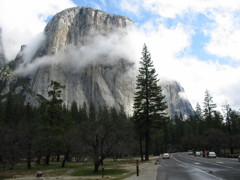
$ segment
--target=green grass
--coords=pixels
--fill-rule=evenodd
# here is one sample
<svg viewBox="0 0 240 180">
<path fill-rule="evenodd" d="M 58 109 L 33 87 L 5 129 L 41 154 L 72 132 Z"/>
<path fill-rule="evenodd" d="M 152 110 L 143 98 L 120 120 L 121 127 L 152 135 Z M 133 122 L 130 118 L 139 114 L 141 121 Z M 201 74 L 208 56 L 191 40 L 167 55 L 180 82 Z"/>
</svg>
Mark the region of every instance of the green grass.
<svg viewBox="0 0 240 180">
<path fill-rule="evenodd" d="M 87 168 L 86 169 L 82 169 L 73 173 L 72 175 L 75 176 L 101 176 L 102 174 L 102 168 L 99 168 L 99 172 L 95 173 L 94 174 L 93 169 Z M 127 171 L 123 169 L 104 169 L 104 176 L 112 176 L 121 175 L 128 172 L 129 171 Z"/>
<path fill-rule="evenodd" d="M 0 175 L 0 180 L 5 180 L 3 179 L 11 178 L 11 176 L 7 176 L 6 174 L 6 176 L 2 175 Z"/>
<path fill-rule="evenodd" d="M 35 172 L 39 171 L 43 172 L 44 177 L 55 177 L 67 175 L 70 176 L 86 176 L 90 178 L 94 176 L 102 177 L 102 168 L 100 165 L 99 169 L 99 173 L 93 173 L 94 167 L 93 163 L 90 161 L 88 162 L 68 162 L 65 164 L 65 168 L 61 168 L 61 163 L 59 162 L 51 162 L 50 165 L 45 165 L 41 164 L 39 165 L 35 164 L 30 170 L 26 168 L 26 163 L 21 162 L 16 165 L 13 170 L 8 170 L 8 169 L 4 171 L 0 169 L 0 180 L 16 177 L 21 177 L 28 176 L 35 177 Z M 109 178 L 107 179 L 121 180 L 126 178 L 133 174 L 133 172 L 130 172 L 124 169 L 123 169 L 121 165 L 126 164 L 135 164 L 135 160 L 131 159 L 119 159 L 119 160 L 115 162 L 110 159 L 106 159 L 104 162 L 104 177 Z"/>
<path fill-rule="evenodd" d="M 63 174 L 69 169 L 67 168 L 60 168 L 60 167 L 59 163 L 52 163 L 52 164 L 48 166 L 40 165 L 36 165 L 31 168 L 33 169 L 27 169 L 26 165 L 21 163 L 21 164 L 16 165 L 14 169 L 12 170 L 8 170 L 2 171 L 1 169 L 0 174 L 0 180 L 6 178 L 12 178 L 12 177 L 17 175 L 20 176 L 24 176 L 28 175 L 31 176 L 35 176 L 35 173 L 38 171 L 42 171 L 45 177 L 46 176 L 58 176 Z"/>
</svg>

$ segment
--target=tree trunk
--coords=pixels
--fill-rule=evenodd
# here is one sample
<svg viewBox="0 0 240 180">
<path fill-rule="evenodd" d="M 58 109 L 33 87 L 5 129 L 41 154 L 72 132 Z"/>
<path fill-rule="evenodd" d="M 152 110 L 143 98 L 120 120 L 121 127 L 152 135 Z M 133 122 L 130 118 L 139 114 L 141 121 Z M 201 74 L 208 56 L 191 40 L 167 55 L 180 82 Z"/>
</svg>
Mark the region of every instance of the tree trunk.
<svg viewBox="0 0 240 180">
<path fill-rule="evenodd" d="M 100 160 L 96 160 L 98 161 L 95 161 L 94 166 L 94 173 L 97 173 L 99 169 L 100 164 Z"/>
<path fill-rule="evenodd" d="M 37 164 L 39 165 L 41 161 L 41 156 L 40 154 L 37 158 L 36 163 Z"/>
<path fill-rule="evenodd" d="M 62 162 L 62 167 L 61 165 L 62 168 L 65 167 L 65 164 L 68 159 L 69 159 L 70 149 L 69 147 L 65 153 L 64 158 Z"/>
<path fill-rule="evenodd" d="M 230 152 L 232 156 L 234 153 L 234 149 L 231 144 L 230 148 Z"/>
<path fill-rule="evenodd" d="M 31 169 L 31 157 L 28 157 L 27 160 L 27 168 L 30 169 Z"/>
<path fill-rule="evenodd" d="M 234 154 L 234 150 L 232 140 L 232 136 L 230 134 L 230 140 L 229 144 L 231 156 L 232 155 Z"/>
<path fill-rule="evenodd" d="M 49 165 L 50 163 L 50 149 L 48 149 L 47 152 L 45 161 L 45 165 Z"/>
<path fill-rule="evenodd" d="M 145 160 L 143 158 L 143 153 L 142 140 L 142 136 L 140 135 L 139 141 L 140 149 L 141 161 Z"/>
<path fill-rule="evenodd" d="M 64 168 L 65 166 L 66 161 L 67 161 L 66 157 L 63 158 L 65 159 L 63 159 L 61 167 Z"/>
<path fill-rule="evenodd" d="M 57 162 L 61 161 L 60 160 L 60 155 L 58 153 L 57 158 Z"/>
<path fill-rule="evenodd" d="M 149 131 L 147 128 L 145 138 L 146 138 L 145 141 L 145 147 L 146 145 L 145 150 L 145 161 L 148 161 L 149 159 Z"/>
<path fill-rule="evenodd" d="M 28 143 L 28 147 L 27 158 L 27 168 L 30 169 L 31 169 L 31 163 L 32 157 L 31 156 L 32 144 L 30 143 Z"/>
</svg>

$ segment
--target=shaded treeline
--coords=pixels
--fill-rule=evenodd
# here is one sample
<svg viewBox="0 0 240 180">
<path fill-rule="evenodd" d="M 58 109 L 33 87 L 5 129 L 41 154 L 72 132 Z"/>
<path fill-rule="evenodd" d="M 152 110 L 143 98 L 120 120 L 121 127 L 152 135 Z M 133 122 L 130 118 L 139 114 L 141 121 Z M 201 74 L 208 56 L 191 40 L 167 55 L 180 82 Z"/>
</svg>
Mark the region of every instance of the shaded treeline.
<svg viewBox="0 0 240 180">
<path fill-rule="evenodd" d="M 235 155 L 240 153 L 240 112 L 235 110 L 231 109 L 230 105 L 225 105 L 221 112 L 217 110 L 216 105 L 213 101 L 213 98 L 208 90 L 206 90 L 202 108 L 197 102 L 194 116 L 187 118 L 181 117 L 177 117 L 172 121 L 167 122 L 167 130 L 168 128 L 167 137 L 168 147 L 170 151 L 201 150 L 214 151 L 220 156 L 229 156 L 233 157 L 235 153 Z"/>
<path fill-rule="evenodd" d="M 115 160 L 119 157 L 127 155 L 136 155 L 137 150 L 134 141 L 134 132 L 127 129 L 134 129 L 133 125 L 123 112 L 118 112 L 113 108 L 108 108 L 104 107 L 96 108 L 92 103 L 88 108 L 85 104 L 79 108 L 74 101 L 70 107 L 62 106 L 61 91 L 64 87 L 57 82 L 52 81 L 49 87 L 49 100 L 44 100 L 39 107 L 33 107 L 28 104 L 24 106 L 24 102 L 21 96 L 9 93 L 5 100 L 0 103 L 0 161 L 1 169 L 13 169 L 17 163 L 25 161 L 27 168 L 31 168 L 34 163 L 48 165 L 53 161 L 58 162 L 60 166 L 64 167 L 66 162 L 73 161 L 82 161 L 89 160 L 93 161 L 94 167 L 94 172 L 97 172 L 100 165 L 102 165 L 106 157 L 111 157 Z"/>
<path fill-rule="evenodd" d="M 96 108 L 92 103 L 88 108 L 85 104 L 79 108 L 74 101 L 70 107 L 63 106 L 60 94 L 63 86 L 58 83 L 53 81 L 50 85 L 49 96 L 49 100 L 43 101 L 39 107 L 33 107 L 28 104 L 24 104 L 23 100 L 20 96 L 9 93 L 5 99 L 0 104 L 0 163 L 1 169 L 13 169 L 18 162 L 25 162 L 28 169 L 35 163 L 46 165 L 50 164 L 52 161 L 59 162 L 59 166 L 64 167 L 66 162 L 73 161 L 82 161 L 91 160 L 93 163 L 94 171 L 97 172 L 100 165 L 102 165 L 106 157 L 116 160 L 120 157 L 129 156 L 138 156 L 142 153 L 145 154 L 144 150 L 146 145 L 143 137 L 141 146 L 142 150 L 139 149 L 139 130 L 137 124 L 129 118 L 123 112 L 119 112 L 112 108 L 108 108 L 104 107 Z M 231 109 L 229 105 L 226 105 L 222 114 L 216 110 L 216 106 L 213 102 L 210 93 L 206 91 L 203 108 L 198 104 L 196 108 L 196 115 L 189 118 L 179 116 L 174 119 L 165 118 L 162 122 L 160 126 L 155 127 L 153 132 L 150 128 L 148 154 L 160 155 L 158 154 L 164 152 L 184 151 L 189 149 L 204 150 L 211 150 L 216 151 L 219 155 L 226 150 L 231 154 L 237 153 L 240 148 L 240 112 Z"/>
</svg>

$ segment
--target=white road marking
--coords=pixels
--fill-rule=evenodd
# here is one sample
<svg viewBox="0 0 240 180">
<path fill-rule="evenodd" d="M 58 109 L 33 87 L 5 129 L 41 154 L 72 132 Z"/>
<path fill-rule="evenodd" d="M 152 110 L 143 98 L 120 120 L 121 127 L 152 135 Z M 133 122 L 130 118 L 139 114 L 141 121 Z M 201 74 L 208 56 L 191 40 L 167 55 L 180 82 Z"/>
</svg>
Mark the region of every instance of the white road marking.
<svg viewBox="0 0 240 180">
<path fill-rule="evenodd" d="M 207 175 L 217 179 L 219 180 L 223 180 L 225 179 L 219 178 L 218 177 L 208 173 L 198 168 L 190 166 L 190 165 L 179 160 L 172 156 L 173 159 L 187 166 L 189 166 L 197 170 L 198 171 L 203 173 Z"/>
<path fill-rule="evenodd" d="M 233 169 L 234 167 L 223 165 L 215 163 L 213 163 L 205 161 L 201 161 L 200 159 L 196 158 L 194 158 L 194 160 L 196 160 L 202 163 L 210 164 L 215 165 L 222 167 L 229 168 Z M 189 160 L 193 161 L 193 159 L 187 158 L 182 156 L 180 157 L 182 157 Z"/>
</svg>

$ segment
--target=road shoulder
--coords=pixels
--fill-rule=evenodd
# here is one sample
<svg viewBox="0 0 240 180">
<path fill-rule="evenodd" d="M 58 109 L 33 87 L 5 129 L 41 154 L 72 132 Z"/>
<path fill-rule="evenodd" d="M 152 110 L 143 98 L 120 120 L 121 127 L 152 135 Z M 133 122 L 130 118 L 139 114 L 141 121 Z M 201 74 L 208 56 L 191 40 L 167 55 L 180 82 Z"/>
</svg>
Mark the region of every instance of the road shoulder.
<svg viewBox="0 0 240 180">
<path fill-rule="evenodd" d="M 159 164 L 155 162 L 160 158 L 158 157 L 154 157 L 152 158 L 148 161 L 140 164 L 139 167 L 139 176 L 136 175 L 136 173 L 130 177 L 128 178 L 125 179 L 127 180 L 156 180 L 157 174 L 157 170 L 159 166 Z M 136 165 L 135 168 L 136 170 Z"/>
</svg>

